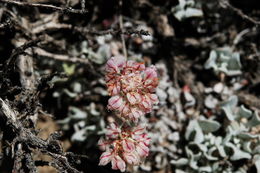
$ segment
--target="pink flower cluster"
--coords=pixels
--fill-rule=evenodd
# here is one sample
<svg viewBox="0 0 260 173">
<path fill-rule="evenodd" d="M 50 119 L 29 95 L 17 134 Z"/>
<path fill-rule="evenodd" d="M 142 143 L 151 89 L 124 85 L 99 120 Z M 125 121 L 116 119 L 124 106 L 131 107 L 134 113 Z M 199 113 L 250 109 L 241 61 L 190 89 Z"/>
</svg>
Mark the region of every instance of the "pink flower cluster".
<svg viewBox="0 0 260 173">
<path fill-rule="evenodd" d="M 122 57 L 114 57 L 109 59 L 106 65 L 106 83 L 108 88 L 108 92 L 111 97 L 108 102 L 108 109 L 115 111 L 123 121 L 129 121 L 134 122 L 135 127 L 125 126 L 119 127 L 114 123 L 111 124 L 107 130 L 106 137 L 100 139 L 98 144 L 100 149 L 104 151 L 101 156 L 99 165 L 105 165 L 111 162 L 112 164 L 112 169 L 118 169 L 123 173 L 126 169 L 126 164 L 133 165 L 140 164 L 142 159 L 148 156 L 150 139 L 145 132 L 145 127 L 142 125 L 136 125 L 140 117 L 147 113 L 151 112 L 153 105 L 158 103 L 158 97 L 154 93 L 158 83 L 156 68 L 153 66 L 146 68 L 143 63 L 139 63 L 132 61 L 127 61 Z"/>
<path fill-rule="evenodd" d="M 108 108 L 117 112 L 120 116 L 126 120 L 130 120 L 136 122 L 138 121 L 140 117 L 147 113 L 151 112 L 153 105 L 158 103 L 158 98 L 156 94 L 154 94 L 155 88 L 157 87 L 158 83 L 156 68 L 153 66 L 146 68 L 143 63 L 139 63 L 132 61 L 127 61 L 122 57 L 114 57 L 107 61 L 106 70 L 106 81 L 108 89 L 109 95 L 113 97 L 111 97 L 108 102 Z"/>
<path fill-rule="evenodd" d="M 126 163 L 131 165 L 135 165 L 139 164 L 144 157 L 148 156 L 149 150 L 148 146 L 150 139 L 145 132 L 145 126 L 139 125 L 131 129 L 130 127 L 124 125 L 121 129 L 114 123 L 112 123 L 107 130 L 106 139 L 101 138 L 98 144 L 101 150 L 106 151 L 101 154 L 99 165 L 105 165 L 111 162 L 112 164 L 112 169 L 119 169 L 123 173 L 126 169 Z"/>
</svg>

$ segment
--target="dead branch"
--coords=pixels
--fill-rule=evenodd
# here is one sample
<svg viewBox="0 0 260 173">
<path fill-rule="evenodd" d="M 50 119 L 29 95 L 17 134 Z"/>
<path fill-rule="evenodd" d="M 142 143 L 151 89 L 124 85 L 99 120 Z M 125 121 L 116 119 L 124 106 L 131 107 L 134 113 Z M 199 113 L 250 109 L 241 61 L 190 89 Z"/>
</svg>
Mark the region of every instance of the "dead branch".
<svg viewBox="0 0 260 173">
<path fill-rule="evenodd" d="M 37 39 L 27 42 L 18 47 L 14 49 L 12 53 L 10 58 L 9 59 L 7 63 L 7 67 L 8 66 L 14 63 L 17 56 L 24 53 L 26 49 L 30 48 L 34 46 L 39 43 L 39 42 L 43 40 L 43 37 L 38 37 Z"/>
<path fill-rule="evenodd" d="M 220 3 L 220 5 L 224 8 L 228 8 L 232 10 L 233 11 L 242 18 L 258 26 L 259 24 L 260 26 L 260 21 L 258 21 L 247 15 L 243 13 L 243 11 L 231 5 L 228 1 L 229 0 L 221 0 Z"/>
<path fill-rule="evenodd" d="M 23 2 L 12 0 L 0 0 L 0 2 L 7 3 L 7 4 L 19 6 L 24 7 L 35 7 L 48 9 L 58 11 L 65 13 L 70 13 L 83 14 L 87 13 L 87 9 L 86 11 L 85 8 L 85 6 L 81 6 L 84 7 L 84 9 L 74 9 L 69 7 L 65 8 L 54 6 L 55 5 L 43 4 L 33 3 Z M 82 3 L 83 5 L 83 2 Z"/>
<path fill-rule="evenodd" d="M 123 19 L 122 13 L 122 9 L 123 1 L 121 0 L 119 2 L 119 6 L 120 10 L 118 11 L 120 11 L 119 18 L 119 25 L 121 32 L 124 32 Z M 127 53 L 125 40 L 124 35 L 121 35 L 122 44 L 123 48 L 123 53 L 126 58 L 127 58 Z"/>
<path fill-rule="evenodd" d="M 59 142 L 57 139 L 56 134 L 53 135 L 47 140 L 46 141 L 37 136 L 34 131 L 24 127 L 20 121 L 16 118 L 18 114 L 18 112 L 14 111 L 8 103 L 9 102 L 0 98 L 0 110 L 2 114 L 6 120 L 6 125 L 10 127 L 11 127 L 12 131 L 15 135 L 15 137 L 12 142 L 13 146 L 18 146 L 13 148 L 13 155 L 15 155 L 20 158 L 15 160 L 19 159 L 17 160 L 23 159 L 26 155 L 22 155 L 21 153 L 25 153 L 28 154 L 32 152 L 33 149 L 36 149 L 42 153 L 46 153 L 50 156 L 51 156 L 53 160 L 53 164 L 52 165 L 57 168 L 61 169 L 65 172 L 72 173 L 81 173 L 72 167 L 67 158 L 67 157 L 66 153 L 63 153 L 63 151 Z M 16 163 L 16 167 L 15 165 L 14 169 L 19 168 L 18 171 L 22 166 L 18 164 L 22 164 L 22 162 Z M 31 160 L 33 163 L 28 164 L 34 166 L 35 165 L 34 161 L 27 155 L 27 156 L 27 160 Z M 34 172 L 32 169 L 30 172 Z M 28 165 L 27 162 L 26 165 Z"/>
<path fill-rule="evenodd" d="M 7 28 L 12 25 L 12 21 L 10 20 L 6 20 L 6 21 L 0 24 L 0 29 L 4 29 Z"/>
<path fill-rule="evenodd" d="M 60 54 L 56 54 L 48 52 L 43 49 L 39 48 L 34 48 L 34 53 L 44 57 L 51 58 L 55 60 L 68 62 L 77 63 L 88 64 L 88 65 L 90 64 L 88 60 L 86 59 L 76 57 L 72 57 L 65 55 Z"/>
</svg>

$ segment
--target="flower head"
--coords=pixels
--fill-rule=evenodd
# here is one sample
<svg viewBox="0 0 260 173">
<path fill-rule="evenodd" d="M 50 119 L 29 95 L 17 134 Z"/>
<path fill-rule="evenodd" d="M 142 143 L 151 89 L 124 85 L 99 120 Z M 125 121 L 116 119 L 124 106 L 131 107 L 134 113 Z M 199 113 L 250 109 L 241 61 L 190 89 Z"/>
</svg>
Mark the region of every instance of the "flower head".
<svg viewBox="0 0 260 173">
<path fill-rule="evenodd" d="M 113 123 L 108 127 L 109 131 L 106 135 L 105 139 L 101 138 L 98 144 L 100 149 L 104 151 L 100 157 L 100 161 L 99 165 L 105 165 L 111 162 L 112 164 L 112 169 L 118 169 L 122 172 L 124 172 L 126 168 L 126 164 L 133 165 L 140 164 L 142 158 L 147 157 L 149 153 L 149 145 L 150 139 L 145 132 L 146 129 L 144 125 L 139 125 L 136 127 L 131 128 L 128 126 L 124 126 L 120 128 L 114 123 Z M 118 135 L 117 132 L 121 132 Z M 115 134 L 117 135 L 110 135 Z"/>
<path fill-rule="evenodd" d="M 106 65 L 106 81 L 108 89 L 109 95 L 113 97 L 111 97 L 108 102 L 108 107 L 110 110 L 114 110 L 118 112 L 120 116 L 128 120 L 131 120 L 137 122 L 140 117 L 147 113 L 151 112 L 153 105 L 158 103 L 158 99 L 156 94 L 154 94 L 156 88 L 158 84 L 158 80 L 155 66 L 147 67 L 147 69 L 143 63 L 139 63 L 132 61 L 127 61 L 122 57 L 113 57 L 109 59 Z"/>
</svg>

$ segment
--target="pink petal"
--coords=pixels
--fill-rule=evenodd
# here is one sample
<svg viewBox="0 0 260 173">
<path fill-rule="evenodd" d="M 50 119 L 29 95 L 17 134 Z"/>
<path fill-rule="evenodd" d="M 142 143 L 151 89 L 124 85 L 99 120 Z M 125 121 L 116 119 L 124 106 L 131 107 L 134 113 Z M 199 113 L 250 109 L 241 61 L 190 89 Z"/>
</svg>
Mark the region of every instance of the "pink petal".
<svg viewBox="0 0 260 173">
<path fill-rule="evenodd" d="M 142 97 L 142 102 L 141 102 L 143 107 L 146 109 L 148 109 L 150 112 L 152 108 L 152 103 L 150 98 L 148 97 L 150 96 L 144 95 Z"/>
<path fill-rule="evenodd" d="M 126 139 L 122 141 L 122 146 L 124 150 L 124 151 L 128 152 L 132 152 L 135 148 L 135 144 L 130 140 Z"/>
<path fill-rule="evenodd" d="M 157 87 L 158 83 L 158 81 L 156 69 L 154 66 L 152 66 L 147 68 L 146 67 L 144 74 L 144 81 L 143 79 L 145 89 L 146 89 L 150 92 L 154 92 L 156 87 Z"/>
<path fill-rule="evenodd" d="M 135 121 L 137 121 L 140 117 L 144 115 L 144 112 L 143 112 L 137 108 L 132 108 L 131 111 L 130 115 L 129 113 L 129 118 Z"/>
<path fill-rule="evenodd" d="M 106 67 L 106 71 L 109 72 L 119 73 L 121 68 L 122 68 L 125 62 L 125 58 L 121 56 L 117 56 L 110 58 L 107 62 Z"/>
<path fill-rule="evenodd" d="M 128 103 L 127 105 L 124 101 L 123 104 L 124 105 L 120 107 L 119 110 L 121 114 L 126 115 L 128 114 L 130 109 Z"/>
<path fill-rule="evenodd" d="M 106 136 L 109 138 L 113 139 L 118 137 L 121 132 L 121 129 L 116 125 L 118 124 L 112 123 L 111 123 L 107 129 Z"/>
<path fill-rule="evenodd" d="M 149 148 L 145 145 L 142 143 L 138 143 L 140 144 L 136 145 L 136 151 L 139 155 L 141 157 L 147 157 L 149 153 Z"/>
<path fill-rule="evenodd" d="M 134 68 L 135 64 L 135 62 L 131 60 L 127 61 L 126 60 L 126 64 L 125 68 Z"/>
<path fill-rule="evenodd" d="M 146 129 L 146 125 L 144 124 L 140 124 L 134 128 L 133 129 L 132 133 L 135 135 L 140 135 L 144 133 Z"/>
<path fill-rule="evenodd" d="M 151 94 L 149 95 L 151 100 L 153 103 L 154 104 L 158 104 L 159 103 L 158 96 L 155 94 Z"/>
<path fill-rule="evenodd" d="M 121 157 L 117 155 L 118 156 L 113 157 L 111 162 L 112 164 L 112 169 L 117 170 L 118 168 L 121 172 L 125 172 L 126 168 L 126 165 L 124 159 L 123 161 Z"/>
<path fill-rule="evenodd" d="M 116 110 L 120 108 L 122 105 L 123 107 L 122 103 L 123 105 L 123 100 L 121 96 L 116 95 L 116 96 L 111 97 L 108 101 L 108 105 L 109 109 L 113 109 Z"/>
<path fill-rule="evenodd" d="M 113 80 L 109 82 L 107 82 L 107 86 L 108 90 L 107 88 L 109 95 L 114 96 L 119 94 L 120 92 L 121 86 L 120 88 L 120 83 L 114 80 Z"/>
<path fill-rule="evenodd" d="M 133 62 L 132 67 L 133 68 L 137 71 L 141 71 L 145 70 L 145 66 L 144 63 Z"/>
<path fill-rule="evenodd" d="M 126 61 L 126 58 L 124 56 L 118 55 L 116 56 L 113 57 L 113 58 L 118 67 L 121 68 L 125 65 Z"/>
<path fill-rule="evenodd" d="M 140 159 L 138 155 L 136 154 L 138 153 L 133 152 L 127 153 L 129 152 L 125 152 L 124 151 L 123 156 L 127 163 L 132 164 L 130 165 L 135 165 L 139 163 L 140 161 Z"/>
<path fill-rule="evenodd" d="M 108 60 L 105 68 L 107 72 L 111 72 L 118 73 L 119 71 L 119 69 L 113 58 L 112 58 Z"/>
<path fill-rule="evenodd" d="M 155 66 L 151 66 L 151 67 L 146 68 L 144 72 L 144 80 L 150 80 L 153 81 L 156 77 L 157 79 L 157 74 Z"/>
<path fill-rule="evenodd" d="M 136 104 L 141 101 L 141 97 L 139 93 L 133 92 L 131 93 L 127 93 L 127 98 L 131 105 L 132 103 L 132 105 Z"/>
<path fill-rule="evenodd" d="M 100 138 L 99 142 L 98 140 L 98 145 L 100 149 L 100 150 L 105 151 L 108 147 L 110 143 L 111 142 L 106 141 L 102 138 Z"/>
<path fill-rule="evenodd" d="M 99 165 L 104 165 L 108 164 L 111 160 L 113 156 L 112 152 L 110 151 L 106 151 L 105 153 L 104 151 L 100 157 L 100 160 Z"/>
<path fill-rule="evenodd" d="M 134 67 L 136 70 L 141 71 L 145 70 L 145 67 L 144 63 L 136 63 Z"/>
</svg>

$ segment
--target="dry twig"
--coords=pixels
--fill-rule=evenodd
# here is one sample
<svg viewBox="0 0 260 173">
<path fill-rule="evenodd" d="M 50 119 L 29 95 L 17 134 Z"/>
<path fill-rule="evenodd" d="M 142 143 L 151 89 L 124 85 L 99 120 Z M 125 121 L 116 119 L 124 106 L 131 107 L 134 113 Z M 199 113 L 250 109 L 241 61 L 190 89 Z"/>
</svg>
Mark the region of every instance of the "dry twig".
<svg viewBox="0 0 260 173">
<path fill-rule="evenodd" d="M 56 54 L 48 52 L 43 49 L 39 48 L 34 48 L 34 53 L 35 53 L 41 56 L 50 58 L 60 61 L 62 61 L 76 63 L 88 64 L 88 65 L 90 64 L 88 60 L 86 59 L 76 57 L 72 57 L 65 55 L 60 54 Z"/>
<path fill-rule="evenodd" d="M 63 153 L 62 149 L 57 140 L 57 134 L 54 134 L 46 141 L 35 135 L 35 131 L 25 128 L 20 120 L 16 118 L 19 112 L 13 111 L 7 100 L 0 99 L 0 112 L 2 116 L 6 119 L 6 125 L 11 128 L 11 132 L 4 131 L 7 133 L 14 133 L 15 137 L 12 141 L 12 146 L 17 146 L 19 147 L 13 148 L 13 155 L 16 155 L 17 158 L 14 160 L 21 160 L 25 159 L 30 162 L 31 162 L 29 167 L 27 163 L 25 166 L 31 169 L 30 172 L 36 172 L 33 170 L 36 170 L 34 161 L 30 158 L 29 154 L 35 149 L 43 153 L 46 153 L 53 158 L 52 166 L 57 167 L 55 168 L 61 169 L 65 172 L 72 173 L 81 173 L 71 166 L 67 158 L 67 154 Z M 17 162 L 16 166 L 14 166 L 13 171 L 16 172 L 16 171 L 20 172 L 22 167 L 23 162 L 19 162 L 19 164 Z"/>
<path fill-rule="evenodd" d="M 45 4 L 32 3 L 16 1 L 17 0 L 0 0 L 0 2 L 1 2 L 13 5 L 25 7 L 37 7 L 42 8 L 49 9 L 62 12 L 66 13 L 70 13 L 83 14 L 88 12 L 85 9 L 85 5 L 82 5 L 83 9 L 74 9 L 69 7 L 65 8 L 59 7 L 53 5 Z M 82 4 L 84 3 L 86 1 L 82 1 L 81 5 Z"/>
<path fill-rule="evenodd" d="M 250 22 L 258 26 L 259 24 L 260 26 L 260 21 L 258 21 L 247 15 L 243 13 L 243 11 L 233 6 L 226 0 L 221 0 L 220 3 L 220 5 L 224 8 L 228 7 L 230 9 L 236 13 L 238 15 L 244 19 L 245 19 Z"/>
</svg>

